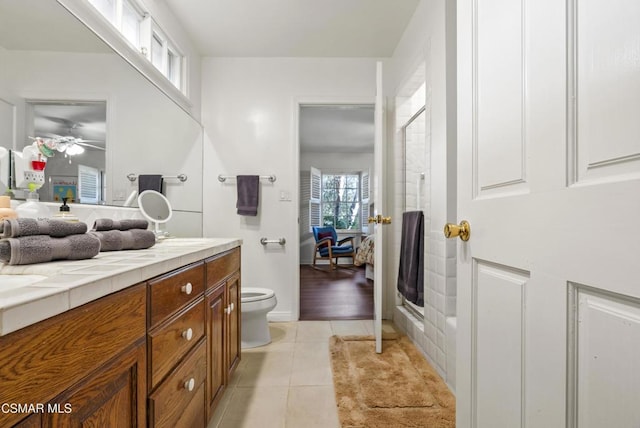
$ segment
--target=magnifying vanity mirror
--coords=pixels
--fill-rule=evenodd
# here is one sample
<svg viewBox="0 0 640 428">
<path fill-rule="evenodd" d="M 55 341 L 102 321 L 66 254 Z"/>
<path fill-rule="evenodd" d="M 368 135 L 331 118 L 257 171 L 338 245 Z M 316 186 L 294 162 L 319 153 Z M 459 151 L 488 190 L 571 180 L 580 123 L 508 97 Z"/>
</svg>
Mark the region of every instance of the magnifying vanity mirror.
<svg viewBox="0 0 640 428">
<path fill-rule="evenodd" d="M 165 196 L 158 192 L 153 190 L 144 190 L 138 197 L 138 205 L 141 212 L 145 218 L 154 224 L 154 230 L 156 235 L 156 239 L 163 239 L 168 237 L 167 233 L 160 230 L 160 225 L 169 221 L 172 216 L 172 210 L 170 202 Z"/>
</svg>

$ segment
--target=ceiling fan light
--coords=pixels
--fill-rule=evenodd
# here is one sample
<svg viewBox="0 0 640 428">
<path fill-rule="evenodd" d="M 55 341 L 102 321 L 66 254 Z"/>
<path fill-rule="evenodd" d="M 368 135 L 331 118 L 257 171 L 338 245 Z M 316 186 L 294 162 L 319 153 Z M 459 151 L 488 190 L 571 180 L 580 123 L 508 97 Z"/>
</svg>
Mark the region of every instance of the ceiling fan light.
<svg viewBox="0 0 640 428">
<path fill-rule="evenodd" d="M 66 152 L 69 155 L 78 155 L 84 153 L 85 149 L 81 146 L 77 144 L 72 144 L 67 147 Z"/>
</svg>

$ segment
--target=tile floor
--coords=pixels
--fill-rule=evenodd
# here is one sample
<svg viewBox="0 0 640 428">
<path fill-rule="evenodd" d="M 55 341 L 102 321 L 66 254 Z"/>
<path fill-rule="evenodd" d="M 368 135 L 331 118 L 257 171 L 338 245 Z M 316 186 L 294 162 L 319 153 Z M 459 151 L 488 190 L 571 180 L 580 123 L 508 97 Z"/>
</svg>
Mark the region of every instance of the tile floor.
<svg viewBox="0 0 640 428">
<path fill-rule="evenodd" d="M 270 323 L 272 343 L 263 347 L 243 350 L 241 361 L 221 402 L 207 428 L 339 428 L 330 363 L 328 338 L 333 335 L 373 335 L 373 322 L 369 320 L 350 321 L 304 321 L 285 323 Z M 393 324 L 384 323 L 383 330 L 394 330 Z"/>
</svg>

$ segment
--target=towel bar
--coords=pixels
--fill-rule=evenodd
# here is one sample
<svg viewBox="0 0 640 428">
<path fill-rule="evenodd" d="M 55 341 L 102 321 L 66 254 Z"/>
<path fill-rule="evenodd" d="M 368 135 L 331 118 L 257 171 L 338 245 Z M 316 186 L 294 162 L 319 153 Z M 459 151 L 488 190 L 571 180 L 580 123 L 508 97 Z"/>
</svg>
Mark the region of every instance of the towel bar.
<svg viewBox="0 0 640 428">
<path fill-rule="evenodd" d="M 188 178 L 186 174 L 179 174 L 175 176 L 167 176 L 163 175 L 163 179 L 168 179 L 175 178 L 183 182 L 187 181 Z M 127 175 L 127 178 L 132 182 L 136 181 L 137 179 L 137 175 L 132 173 L 131 173 Z"/>
<path fill-rule="evenodd" d="M 273 239 L 268 239 L 264 237 L 260 239 L 260 243 L 263 245 L 266 245 L 272 243 L 276 243 L 281 245 L 285 245 L 286 244 L 286 240 L 285 238 Z"/>
<path fill-rule="evenodd" d="M 265 179 L 272 183 L 276 181 L 276 177 L 273 173 L 272 175 L 259 175 L 260 179 Z M 222 183 L 223 183 L 228 179 L 232 178 L 236 178 L 236 176 L 224 175 L 219 174 L 221 175 L 218 175 L 218 180 Z"/>
</svg>

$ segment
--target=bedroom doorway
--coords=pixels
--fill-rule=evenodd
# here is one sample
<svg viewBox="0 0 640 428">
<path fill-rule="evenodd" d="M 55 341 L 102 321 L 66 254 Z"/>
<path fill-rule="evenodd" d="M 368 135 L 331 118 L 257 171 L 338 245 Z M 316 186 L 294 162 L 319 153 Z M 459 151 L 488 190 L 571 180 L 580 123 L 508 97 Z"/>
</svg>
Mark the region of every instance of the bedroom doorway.
<svg viewBox="0 0 640 428">
<path fill-rule="evenodd" d="M 328 320 L 373 319 L 373 280 L 366 278 L 365 266 L 354 266 L 351 257 L 338 258 L 338 268 L 332 269 L 327 260 L 319 260 L 313 265 L 316 241 L 312 232 L 312 226 L 334 226 L 338 240 L 352 236 L 355 250 L 369 233 L 366 220 L 373 208 L 369 203 L 369 177 L 374 168 L 374 104 L 360 104 L 346 103 L 300 104 L 299 110 L 299 205 L 300 315 L 299 320 Z M 312 195 L 312 182 L 317 183 L 316 189 L 319 193 Z"/>
</svg>

